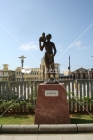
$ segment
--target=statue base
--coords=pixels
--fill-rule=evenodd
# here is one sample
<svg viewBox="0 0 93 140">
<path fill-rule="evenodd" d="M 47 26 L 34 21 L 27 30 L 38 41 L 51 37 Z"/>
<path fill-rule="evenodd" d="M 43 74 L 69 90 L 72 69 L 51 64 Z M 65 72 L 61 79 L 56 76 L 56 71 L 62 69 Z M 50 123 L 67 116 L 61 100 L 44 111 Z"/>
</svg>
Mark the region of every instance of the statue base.
<svg viewBox="0 0 93 140">
<path fill-rule="evenodd" d="M 67 99 L 66 92 L 65 88 L 63 84 L 40 84 L 38 88 L 38 93 L 36 103 L 35 120 L 35 124 L 70 124 L 70 117 L 69 112 Z"/>
<path fill-rule="evenodd" d="M 59 81 L 58 80 L 54 78 L 50 78 L 50 79 L 47 80 L 49 81 L 45 81 L 44 84 L 59 84 Z"/>
</svg>

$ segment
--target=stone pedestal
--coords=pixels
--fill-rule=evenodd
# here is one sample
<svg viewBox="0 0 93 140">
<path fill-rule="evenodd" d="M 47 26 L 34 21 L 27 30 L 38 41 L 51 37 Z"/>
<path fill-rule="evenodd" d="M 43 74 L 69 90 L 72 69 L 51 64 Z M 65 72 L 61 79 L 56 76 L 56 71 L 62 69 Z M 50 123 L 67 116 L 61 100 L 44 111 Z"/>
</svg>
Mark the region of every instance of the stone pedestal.
<svg viewBox="0 0 93 140">
<path fill-rule="evenodd" d="M 35 121 L 35 124 L 68 124 L 70 123 L 70 119 L 68 105 L 67 101 L 66 92 L 65 88 L 63 84 L 40 84 L 38 88 L 38 93 L 36 103 Z"/>
</svg>

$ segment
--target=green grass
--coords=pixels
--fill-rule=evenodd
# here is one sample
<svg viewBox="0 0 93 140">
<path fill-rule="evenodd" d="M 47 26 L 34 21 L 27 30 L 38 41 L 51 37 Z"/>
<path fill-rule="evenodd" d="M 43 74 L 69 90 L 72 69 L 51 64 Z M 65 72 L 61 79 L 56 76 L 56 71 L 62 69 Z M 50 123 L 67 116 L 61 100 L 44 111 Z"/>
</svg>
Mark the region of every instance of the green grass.
<svg viewBox="0 0 93 140">
<path fill-rule="evenodd" d="M 35 115 L 19 115 L 13 114 L 15 115 L 10 115 L 2 116 L 0 119 L 0 125 L 9 124 L 7 125 L 12 124 L 34 124 Z M 93 123 L 93 118 L 89 115 L 74 114 L 73 114 L 71 115 L 70 116 L 71 120 L 71 124 L 80 124 Z"/>
<path fill-rule="evenodd" d="M 0 123 L 1 125 L 8 124 L 34 124 L 34 117 L 35 119 L 34 115 L 12 115 L 14 116 L 10 115 L 11 116 L 7 115 L 9 116 L 2 116 L 0 119 Z"/>
<path fill-rule="evenodd" d="M 74 114 L 70 115 L 71 120 L 71 124 L 80 124 L 93 123 L 93 118 L 89 115 L 85 115 L 77 114 Z"/>
</svg>

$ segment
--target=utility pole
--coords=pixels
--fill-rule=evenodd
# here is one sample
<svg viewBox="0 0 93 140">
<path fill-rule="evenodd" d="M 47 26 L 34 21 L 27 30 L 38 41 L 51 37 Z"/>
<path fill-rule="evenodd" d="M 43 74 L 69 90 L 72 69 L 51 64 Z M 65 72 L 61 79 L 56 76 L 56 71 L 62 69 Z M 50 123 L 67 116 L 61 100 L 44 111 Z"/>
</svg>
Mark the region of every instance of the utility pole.
<svg viewBox="0 0 93 140">
<path fill-rule="evenodd" d="M 68 69 L 70 72 L 70 55 L 69 58 L 69 65 Z"/>
<path fill-rule="evenodd" d="M 69 74 L 69 80 L 70 78 L 70 54 L 69 57 L 69 68 L 68 66 Z"/>
</svg>

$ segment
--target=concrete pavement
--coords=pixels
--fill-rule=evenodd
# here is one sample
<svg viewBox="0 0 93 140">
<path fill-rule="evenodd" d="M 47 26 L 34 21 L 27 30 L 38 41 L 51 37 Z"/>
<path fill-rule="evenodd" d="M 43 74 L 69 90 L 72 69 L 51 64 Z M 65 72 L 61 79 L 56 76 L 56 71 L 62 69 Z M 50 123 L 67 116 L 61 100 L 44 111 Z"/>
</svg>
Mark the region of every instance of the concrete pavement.
<svg viewBox="0 0 93 140">
<path fill-rule="evenodd" d="M 81 134 L 0 134 L 0 140 L 93 140 L 93 133 L 85 133 L 87 134 L 83 133 L 85 134 L 81 133 L 83 134 L 79 133 Z"/>
</svg>

